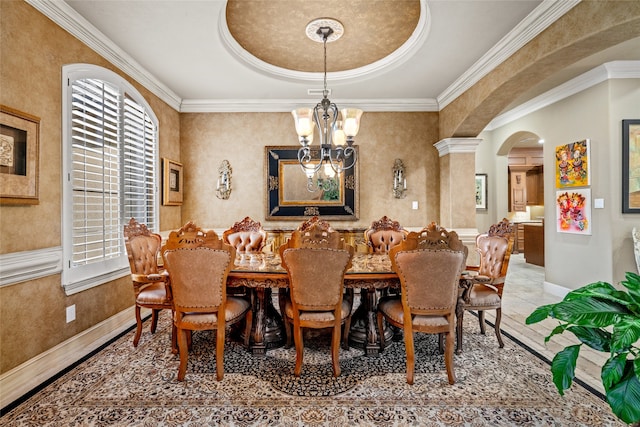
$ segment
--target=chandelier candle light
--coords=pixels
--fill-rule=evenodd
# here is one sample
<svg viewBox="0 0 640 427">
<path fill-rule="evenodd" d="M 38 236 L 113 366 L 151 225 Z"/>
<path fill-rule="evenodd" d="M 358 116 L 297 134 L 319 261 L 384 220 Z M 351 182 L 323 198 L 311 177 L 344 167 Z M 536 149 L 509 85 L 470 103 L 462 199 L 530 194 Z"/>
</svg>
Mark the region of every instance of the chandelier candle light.
<svg viewBox="0 0 640 427">
<path fill-rule="evenodd" d="M 356 162 L 356 151 L 353 145 L 354 139 L 358 132 L 362 110 L 351 108 L 342 109 L 339 118 L 337 105 L 328 99 L 327 80 L 327 63 L 326 46 L 327 42 L 335 41 L 343 34 L 344 28 L 339 21 L 327 17 L 310 22 L 306 28 L 307 35 L 311 40 L 323 43 L 324 51 L 324 80 L 323 99 L 313 108 L 300 108 L 292 111 L 299 140 L 302 146 L 298 151 L 298 159 L 302 169 L 307 176 L 308 182 L 307 189 L 311 191 L 335 189 L 326 186 L 336 186 L 339 181 L 341 172 L 354 166 Z M 313 176 L 320 171 L 324 164 L 325 175 L 332 178 L 313 182 Z M 311 148 L 314 132 L 316 126 L 319 134 L 319 151 Z M 314 158 L 315 153 L 320 154 Z M 334 174 L 339 175 L 333 179 Z"/>
</svg>

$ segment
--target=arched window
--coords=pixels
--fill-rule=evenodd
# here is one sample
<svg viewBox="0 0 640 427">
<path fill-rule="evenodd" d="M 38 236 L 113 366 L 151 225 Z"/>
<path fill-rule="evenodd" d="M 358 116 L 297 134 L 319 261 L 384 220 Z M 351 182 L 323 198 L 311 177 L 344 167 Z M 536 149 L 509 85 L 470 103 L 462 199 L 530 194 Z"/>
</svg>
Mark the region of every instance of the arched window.
<svg viewBox="0 0 640 427">
<path fill-rule="evenodd" d="M 136 89 L 120 76 L 109 70 L 89 64 L 74 64 L 63 67 L 63 143 L 63 192 L 62 217 L 63 263 L 62 284 L 69 295 L 123 276 L 129 272 L 127 257 L 123 241 L 123 224 L 133 217 L 153 230 L 158 229 L 158 122 L 152 110 Z"/>
</svg>

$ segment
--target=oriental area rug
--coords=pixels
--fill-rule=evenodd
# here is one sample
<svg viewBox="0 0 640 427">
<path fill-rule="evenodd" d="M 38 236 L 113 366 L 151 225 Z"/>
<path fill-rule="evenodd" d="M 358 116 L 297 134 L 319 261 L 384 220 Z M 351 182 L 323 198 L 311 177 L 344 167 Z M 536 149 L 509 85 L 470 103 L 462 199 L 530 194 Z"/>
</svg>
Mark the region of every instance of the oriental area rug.
<svg viewBox="0 0 640 427">
<path fill-rule="evenodd" d="M 194 333 L 185 382 L 176 381 L 179 359 L 170 350 L 170 318 L 163 311 L 155 336 L 149 333 L 147 320 L 138 348 L 132 346 L 133 330 L 122 335 L 100 351 L 64 373 L 5 414 L 0 420 L 2 426 L 323 426 L 624 426 L 615 418 L 603 399 L 577 383 L 561 397 L 552 383 L 548 364 L 505 335 L 505 348 L 499 349 L 494 334 L 480 335 L 475 316 L 465 316 L 464 352 L 454 357 L 457 382 L 453 385 L 448 384 L 443 357 L 439 352 L 436 336 L 416 334 L 416 374 L 413 386 L 406 383 L 404 342 L 393 342 L 379 357 L 366 357 L 361 349 L 340 350 L 341 377 L 333 378 L 331 369 L 329 337 L 321 335 L 306 340 L 302 376 L 294 377 L 295 348 L 269 349 L 265 357 L 249 354 L 239 343 L 229 340 L 225 346 L 224 379 L 218 382 L 215 373 L 215 340 L 212 331 Z"/>
</svg>

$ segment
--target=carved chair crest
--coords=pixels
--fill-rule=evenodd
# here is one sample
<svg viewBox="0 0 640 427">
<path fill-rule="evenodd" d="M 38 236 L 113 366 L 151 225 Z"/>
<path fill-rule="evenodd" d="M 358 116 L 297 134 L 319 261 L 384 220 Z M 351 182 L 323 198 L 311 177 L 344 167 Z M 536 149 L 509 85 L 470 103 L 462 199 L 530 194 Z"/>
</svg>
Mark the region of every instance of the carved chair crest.
<svg viewBox="0 0 640 427">
<path fill-rule="evenodd" d="M 316 215 L 308 220 L 301 223 L 297 230 L 304 232 L 308 230 L 313 227 L 319 228 L 327 232 L 333 231 L 331 226 L 329 222 L 322 220 Z"/>
<path fill-rule="evenodd" d="M 124 227 L 124 235 L 129 239 L 139 236 L 150 236 L 153 234 L 148 228 L 145 224 L 138 223 L 136 219 L 132 217 L 129 221 Z"/>
<path fill-rule="evenodd" d="M 247 216 L 241 221 L 234 223 L 230 230 L 233 232 L 240 232 L 244 231 L 249 232 L 258 232 L 262 230 L 262 226 L 261 223 L 254 220 Z"/>
<path fill-rule="evenodd" d="M 385 215 L 380 219 L 371 223 L 370 229 L 375 230 L 387 230 L 402 231 L 403 229 L 399 222 L 393 220 L 389 218 Z"/>
<path fill-rule="evenodd" d="M 419 249 L 442 249 L 463 250 L 465 247 L 455 231 L 448 231 L 434 222 L 433 222 L 421 230 L 418 234 L 417 241 L 417 245 Z"/>
<path fill-rule="evenodd" d="M 503 237 L 508 238 L 513 234 L 513 225 L 508 219 L 504 218 L 498 223 L 494 224 L 490 227 L 488 232 L 488 236 L 499 236 Z"/>
<path fill-rule="evenodd" d="M 174 249 L 178 247 L 197 247 L 201 246 L 214 247 L 223 243 L 219 238 L 215 231 L 211 230 L 206 231 L 196 225 L 193 221 L 189 221 L 179 229 L 171 232 L 164 249 Z"/>
</svg>

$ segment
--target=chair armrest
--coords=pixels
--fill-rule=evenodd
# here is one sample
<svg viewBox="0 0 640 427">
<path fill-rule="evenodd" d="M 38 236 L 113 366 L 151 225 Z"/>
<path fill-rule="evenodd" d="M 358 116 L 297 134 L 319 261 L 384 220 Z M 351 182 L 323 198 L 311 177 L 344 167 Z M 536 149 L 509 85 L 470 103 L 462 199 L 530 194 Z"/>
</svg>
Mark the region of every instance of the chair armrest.
<svg viewBox="0 0 640 427">
<path fill-rule="evenodd" d="M 131 277 L 134 282 L 143 283 L 159 282 L 163 282 L 168 280 L 168 274 L 160 273 L 155 273 L 151 274 L 131 274 Z"/>
</svg>

